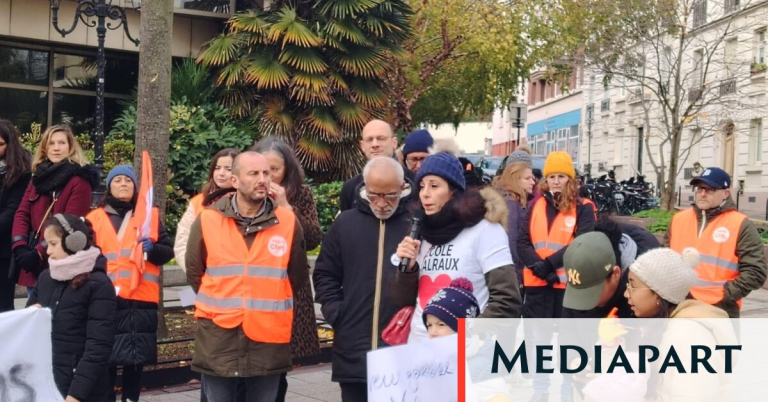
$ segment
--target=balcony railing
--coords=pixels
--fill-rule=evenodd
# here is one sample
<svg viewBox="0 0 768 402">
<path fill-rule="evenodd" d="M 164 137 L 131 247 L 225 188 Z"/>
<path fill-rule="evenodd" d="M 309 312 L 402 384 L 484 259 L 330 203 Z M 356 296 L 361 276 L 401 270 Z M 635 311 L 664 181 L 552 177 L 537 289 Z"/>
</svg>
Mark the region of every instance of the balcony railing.
<svg viewBox="0 0 768 402">
<path fill-rule="evenodd" d="M 736 80 L 735 78 L 732 78 L 721 81 L 719 89 L 720 91 L 720 96 L 737 93 L 736 92 Z"/>
</svg>

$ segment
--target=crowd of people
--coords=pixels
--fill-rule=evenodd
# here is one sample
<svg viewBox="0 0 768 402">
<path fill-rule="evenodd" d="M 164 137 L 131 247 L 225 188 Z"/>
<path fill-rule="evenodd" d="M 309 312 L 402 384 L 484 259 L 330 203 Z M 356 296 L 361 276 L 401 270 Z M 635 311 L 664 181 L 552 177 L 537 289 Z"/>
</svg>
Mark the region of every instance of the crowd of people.
<svg viewBox="0 0 768 402">
<path fill-rule="evenodd" d="M 540 176 L 532 169 L 530 149 L 523 145 L 513 152 L 503 173 L 486 186 L 454 145 L 419 129 L 409 135 L 401 148 L 388 122 L 371 120 L 361 131 L 360 146 L 368 161 L 361 174 L 345 181 L 340 197 L 340 212 L 326 234 L 322 234 L 312 193 L 304 181 L 303 170 L 289 144 L 268 136 L 246 150 L 224 149 L 213 155 L 205 184 L 190 202 L 171 240 L 156 208 L 151 211 L 149 234 L 141 237 L 136 212 L 140 183 L 132 165 L 118 165 L 107 173 L 105 198 L 92 210 L 91 190 L 99 184 L 100 173 L 88 162 L 69 126 L 49 126 L 33 156 L 22 147 L 13 124 L 0 119 L 0 311 L 12 310 L 16 284 L 27 288 L 28 306 L 50 307 L 52 313 L 53 372 L 57 387 L 67 401 L 114 401 L 118 369 L 122 374 L 122 401 L 139 401 L 144 367 L 157 361 L 157 329 L 162 267 L 175 257 L 196 295 L 194 315 L 197 321 L 192 369 L 202 375 L 202 401 L 283 401 L 287 391 L 286 375 L 296 359 L 320 353 L 314 305 L 319 302 L 323 317 L 334 329 L 332 380 L 339 383 L 343 402 L 367 401 L 366 355 L 372 350 L 457 333 L 458 318 L 739 317 L 742 299 L 765 282 L 767 270 L 762 241 L 754 224 L 734 207 L 729 174 L 713 166 L 692 180 L 696 196 L 693 207 L 675 214 L 663 243 L 645 229 L 597 215 L 592 200 L 580 197 L 573 162 L 566 152 L 550 152 Z M 549 400 L 549 375 L 533 375 L 534 402 Z M 557 328 L 538 326 L 525 336 L 540 343 L 553 339 Z M 579 381 L 565 377 L 560 390 L 561 401 L 572 400 Z M 310 271 L 306 252 L 322 244 L 314 269 Z M 655 392 L 656 397 L 683 392 L 664 382 Z M 489 388 L 483 400 L 505 400 Z M 415 218 L 421 223 L 418 236 L 409 236 Z M 694 386 L 692 398 L 711 395 Z M 138 246 L 145 255 L 141 262 L 134 257 Z M 708 333 L 693 329 L 705 343 Z"/>
</svg>

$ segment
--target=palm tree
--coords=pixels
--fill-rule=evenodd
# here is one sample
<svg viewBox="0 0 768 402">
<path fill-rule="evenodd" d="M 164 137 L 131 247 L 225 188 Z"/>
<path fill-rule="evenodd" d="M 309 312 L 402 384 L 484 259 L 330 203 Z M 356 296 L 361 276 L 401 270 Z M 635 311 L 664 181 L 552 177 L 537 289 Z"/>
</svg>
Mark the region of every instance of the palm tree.
<svg viewBox="0 0 768 402">
<path fill-rule="evenodd" d="M 409 20 L 411 9 L 404 0 L 306 0 L 278 1 L 265 10 L 253 9 L 235 15 L 229 20 L 226 32 L 209 42 L 197 62 L 216 68 L 218 84 L 224 86 L 222 101 L 238 117 L 252 116 L 257 120 L 262 135 L 274 135 L 285 138 L 292 143 L 304 167 L 316 178 L 347 178 L 360 170 L 363 159 L 358 143 L 360 130 L 368 120 L 384 117 L 387 100 L 381 87 L 392 57 L 403 57 L 401 45 L 410 35 Z"/>
</svg>

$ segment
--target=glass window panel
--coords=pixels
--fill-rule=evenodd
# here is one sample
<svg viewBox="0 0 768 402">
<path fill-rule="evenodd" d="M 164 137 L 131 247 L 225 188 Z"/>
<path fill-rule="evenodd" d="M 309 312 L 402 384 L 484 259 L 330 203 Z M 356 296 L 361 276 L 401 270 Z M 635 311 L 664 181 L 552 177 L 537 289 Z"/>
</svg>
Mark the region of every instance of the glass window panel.
<svg viewBox="0 0 768 402">
<path fill-rule="evenodd" d="M 203 11 L 227 14 L 231 13 L 231 0 L 174 0 L 174 7 L 183 9 L 192 10 Z"/>
<path fill-rule="evenodd" d="M 96 91 L 97 75 L 97 61 L 95 56 L 87 56 L 63 54 L 56 53 L 54 57 L 54 66 L 55 76 L 54 87 L 61 88 Z M 107 57 L 105 67 L 105 93 L 130 94 L 137 84 L 138 80 L 138 59 L 111 58 Z"/>
<path fill-rule="evenodd" d="M 30 132 L 31 124 L 36 123 L 42 124 L 43 128 L 47 126 L 47 105 L 48 103 L 47 92 L 34 91 L 5 88 L 0 88 L 0 119 L 5 119 L 9 120 L 23 133 Z"/>
<path fill-rule="evenodd" d="M 570 137 L 573 138 L 578 138 L 579 136 L 579 126 L 577 125 L 575 125 L 570 127 Z"/>
<path fill-rule="evenodd" d="M 48 86 L 49 53 L 45 51 L 32 50 L 0 46 L 0 81 L 21 84 Z"/>
<path fill-rule="evenodd" d="M 63 54 L 54 54 L 54 88 L 62 88 L 84 90 L 95 91 L 96 87 L 97 65 L 95 57 Z"/>
<path fill-rule="evenodd" d="M 87 133 L 94 128 L 96 96 L 88 96 L 64 94 L 54 94 L 53 119 L 54 124 L 64 123 L 72 126 L 73 130 L 76 135 Z M 105 98 L 105 134 L 111 130 L 114 120 L 120 112 L 120 107 L 117 99 L 109 98 Z"/>
<path fill-rule="evenodd" d="M 107 58 L 106 62 L 105 77 L 105 90 L 107 93 L 126 94 L 130 94 L 138 84 L 138 75 L 139 67 L 138 58 L 129 59 L 115 58 L 113 59 Z"/>
</svg>

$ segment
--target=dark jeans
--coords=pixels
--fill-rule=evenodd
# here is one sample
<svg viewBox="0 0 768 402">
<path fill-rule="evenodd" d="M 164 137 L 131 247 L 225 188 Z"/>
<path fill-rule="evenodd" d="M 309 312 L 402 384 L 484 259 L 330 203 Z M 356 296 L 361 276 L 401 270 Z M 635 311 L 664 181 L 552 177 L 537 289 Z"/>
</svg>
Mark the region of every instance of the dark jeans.
<svg viewBox="0 0 768 402">
<path fill-rule="evenodd" d="M 203 390 L 209 402 L 236 402 L 238 399 L 238 384 L 242 381 L 245 386 L 245 402 L 274 402 L 278 391 L 280 376 L 279 375 L 249 377 L 247 378 L 236 378 L 220 377 L 202 374 L 202 384 Z"/>
<path fill-rule="evenodd" d="M 288 388 L 287 373 L 284 373 L 280 375 L 280 382 L 278 390 L 278 393 L 275 401 L 278 402 L 285 402 L 286 397 Z"/>
<path fill-rule="evenodd" d="M 139 401 L 141 390 L 141 381 L 143 369 L 143 365 L 136 365 L 132 366 L 123 366 L 122 375 L 122 387 L 121 398 L 122 402 L 133 401 Z M 110 381 L 112 385 L 111 395 L 111 401 L 116 399 L 115 387 L 117 376 L 117 367 L 109 367 Z"/>
<path fill-rule="evenodd" d="M 341 396 L 342 402 L 367 402 L 367 383 L 339 383 L 341 390 Z"/>
</svg>

